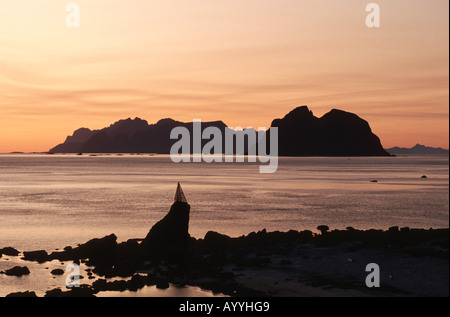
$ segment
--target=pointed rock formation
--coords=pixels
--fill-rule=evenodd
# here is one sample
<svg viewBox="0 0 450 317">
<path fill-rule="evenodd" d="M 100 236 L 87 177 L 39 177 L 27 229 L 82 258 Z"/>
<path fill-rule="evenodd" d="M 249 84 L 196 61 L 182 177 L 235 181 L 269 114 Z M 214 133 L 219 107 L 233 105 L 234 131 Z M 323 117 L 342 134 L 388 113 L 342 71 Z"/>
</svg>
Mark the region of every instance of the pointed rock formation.
<svg viewBox="0 0 450 317">
<path fill-rule="evenodd" d="M 188 204 L 179 184 L 178 185 L 175 197 L 175 201 L 167 215 L 153 226 L 142 243 L 144 249 L 146 254 L 151 256 L 165 254 L 169 252 L 177 252 L 185 250 L 190 239 L 190 235 L 188 231 L 189 225 L 190 205 Z"/>
</svg>

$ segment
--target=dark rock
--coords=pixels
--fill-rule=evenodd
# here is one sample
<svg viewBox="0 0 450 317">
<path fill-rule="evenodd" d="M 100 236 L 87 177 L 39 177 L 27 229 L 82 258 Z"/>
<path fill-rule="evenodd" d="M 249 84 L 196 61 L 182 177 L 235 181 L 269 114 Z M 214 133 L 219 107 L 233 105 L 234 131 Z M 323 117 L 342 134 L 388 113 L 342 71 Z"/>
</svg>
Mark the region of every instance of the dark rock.
<svg viewBox="0 0 450 317">
<path fill-rule="evenodd" d="M 129 282 L 128 280 L 128 289 L 131 291 L 136 291 L 146 286 L 147 278 L 146 276 L 138 275 L 140 274 L 135 274 L 135 276 L 134 274 Z"/>
<path fill-rule="evenodd" d="M 5 274 L 8 276 L 15 276 L 20 277 L 24 275 L 29 275 L 30 273 L 29 269 L 25 265 L 25 267 L 16 266 L 10 269 L 5 271 Z"/>
<path fill-rule="evenodd" d="M 133 259 L 137 261 L 142 259 L 143 255 L 142 249 L 140 243 L 135 239 L 132 240 L 129 240 L 126 242 L 121 243 L 117 245 L 116 255 L 116 259 L 119 260 L 129 260 Z"/>
<path fill-rule="evenodd" d="M 399 228 L 398 226 L 395 226 L 391 227 L 388 229 L 390 233 L 395 233 L 399 232 Z"/>
<path fill-rule="evenodd" d="M 94 282 L 92 286 L 95 292 L 104 291 L 118 291 L 122 292 L 127 290 L 136 291 L 142 288 L 146 285 L 147 281 L 147 277 L 136 274 L 128 281 L 123 280 L 119 280 L 108 282 L 104 279 L 100 279 Z"/>
<path fill-rule="evenodd" d="M 114 259 L 116 254 L 117 242 L 116 243 L 117 237 L 113 234 L 109 235 L 99 239 L 93 239 L 75 248 L 67 247 L 61 252 L 52 252 L 48 258 L 52 260 L 57 259 L 61 261 L 74 261 L 74 263 L 79 264 L 81 259 L 89 259 L 89 264 L 96 266 L 110 266 Z"/>
<path fill-rule="evenodd" d="M 35 261 L 39 263 L 43 263 L 49 260 L 49 257 L 46 251 L 44 250 L 39 250 L 37 251 L 23 252 L 24 256 L 23 259 L 29 261 Z"/>
<path fill-rule="evenodd" d="M 299 239 L 299 243 L 306 243 L 312 241 L 313 237 L 313 235 L 312 231 L 308 230 L 304 230 L 304 231 L 299 232 L 298 239 Z"/>
<path fill-rule="evenodd" d="M 210 232 L 207 232 L 204 238 L 204 242 L 206 247 L 211 250 L 220 250 L 229 249 L 231 248 L 233 244 L 233 240 L 229 236 L 218 233 L 213 231 L 208 231 Z"/>
<path fill-rule="evenodd" d="M 47 290 L 44 296 L 45 297 L 63 297 L 63 293 L 64 294 L 62 290 L 58 288 L 55 288 L 57 289 L 53 289 L 48 291 Z"/>
<path fill-rule="evenodd" d="M 37 296 L 35 292 L 33 291 L 24 291 L 26 292 L 21 292 L 11 293 L 5 296 L 8 298 L 19 297 L 21 297 L 36 298 Z"/>
<path fill-rule="evenodd" d="M 152 274 L 148 274 L 146 277 L 146 286 L 153 286 L 157 284 L 157 278 L 156 276 Z"/>
<path fill-rule="evenodd" d="M 85 259 L 89 258 L 91 261 L 102 262 L 114 259 L 117 245 L 117 237 L 113 234 L 99 239 L 93 239 L 82 245 L 72 250 L 76 255 L 78 259 Z"/>
<path fill-rule="evenodd" d="M 140 262 L 134 261 L 136 260 L 130 259 L 132 260 L 122 260 L 116 261 L 113 268 L 111 273 L 113 276 L 126 277 L 132 276 L 137 270 L 140 266 Z"/>
<path fill-rule="evenodd" d="M 420 178 L 424 179 L 429 178 L 425 175 L 424 175 Z"/>
<path fill-rule="evenodd" d="M 61 269 L 55 269 L 51 271 L 51 274 L 54 275 L 64 275 L 65 271 Z"/>
<path fill-rule="evenodd" d="M 92 284 L 93 290 L 94 288 L 94 293 L 97 293 L 101 291 L 105 290 L 107 283 L 106 279 L 99 279 L 95 281 Z"/>
<path fill-rule="evenodd" d="M 190 237 L 188 230 L 189 226 L 189 221 L 190 205 L 184 202 L 177 202 L 172 205 L 168 214 L 160 221 L 153 226 L 142 243 L 142 245 L 147 255 L 162 253 L 168 254 L 169 253 L 175 254 L 176 250 L 186 250 Z"/>
<path fill-rule="evenodd" d="M 1 249 L 0 250 L 0 257 L 3 253 L 3 255 L 12 256 L 17 256 L 21 253 L 19 251 L 14 248 L 10 247 L 6 247 Z"/>
<path fill-rule="evenodd" d="M 80 287 L 74 287 L 70 290 L 72 291 L 67 292 L 67 296 L 70 297 L 84 298 L 87 297 L 95 297 L 93 288 L 89 285 L 80 285 Z"/>
<path fill-rule="evenodd" d="M 324 235 L 326 234 L 329 229 L 329 227 L 325 225 L 321 225 L 317 227 L 317 230 L 321 231 L 321 234 Z"/>
<path fill-rule="evenodd" d="M 69 261 L 74 260 L 74 254 L 73 252 L 65 251 L 55 251 L 50 254 L 49 257 L 50 260 L 56 259 L 60 261 Z M 59 264 L 63 265 L 64 263 L 62 262 Z"/>
<path fill-rule="evenodd" d="M 127 290 L 127 281 L 121 280 L 116 280 L 118 281 L 108 282 L 106 283 L 103 288 L 102 291 L 118 291 L 122 292 L 126 290 Z M 98 287 L 97 285 L 96 287 Z"/>
<path fill-rule="evenodd" d="M 165 289 L 169 288 L 169 284 L 167 280 L 161 277 L 158 277 L 156 283 L 156 288 L 161 289 Z"/>
<path fill-rule="evenodd" d="M 92 286 L 88 285 L 80 285 L 80 287 L 74 287 L 70 289 L 71 290 L 65 292 L 58 288 L 47 291 L 44 297 L 54 297 L 58 298 L 77 297 L 95 297 L 94 292 L 95 294 L 95 292 Z"/>
</svg>

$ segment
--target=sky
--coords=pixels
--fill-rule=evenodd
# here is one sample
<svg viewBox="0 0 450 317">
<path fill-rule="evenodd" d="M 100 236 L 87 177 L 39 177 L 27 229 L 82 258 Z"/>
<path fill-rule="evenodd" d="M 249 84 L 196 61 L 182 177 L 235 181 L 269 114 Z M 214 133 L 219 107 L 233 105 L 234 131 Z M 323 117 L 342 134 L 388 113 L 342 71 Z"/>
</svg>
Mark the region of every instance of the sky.
<svg viewBox="0 0 450 317">
<path fill-rule="evenodd" d="M 78 128 L 101 129 L 121 119 L 139 117 L 153 123 L 168 117 L 184 122 L 221 120 L 231 127 L 269 127 L 273 119 L 282 117 L 297 106 L 307 105 L 318 118 L 334 108 L 355 113 L 369 122 L 374 133 L 379 136 L 385 148 L 396 146 L 411 147 L 418 143 L 436 147 L 449 148 L 449 2 L 445 0 L 376 0 L 380 8 L 380 28 L 366 27 L 366 5 L 371 1 L 353 0 L 72 0 L 0 0 L 0 153 L 45 151 L 62 142 Z M 68 28 L 66 6 L 72 2 L 79 6 L 80 26 Z"/>
</svg>

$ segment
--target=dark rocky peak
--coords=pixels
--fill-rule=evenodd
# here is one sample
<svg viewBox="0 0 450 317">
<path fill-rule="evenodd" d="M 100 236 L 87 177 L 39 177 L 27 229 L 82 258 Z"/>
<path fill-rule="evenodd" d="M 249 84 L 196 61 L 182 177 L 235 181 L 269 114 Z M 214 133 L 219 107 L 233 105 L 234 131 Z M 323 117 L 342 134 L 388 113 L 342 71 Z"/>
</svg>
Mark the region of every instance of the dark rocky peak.
<svg viewBox="0 0 450 317">
<path fill-rule="evenodd" d="M 301 106 L 296 108 L 287 114 L 283 119 L 286 120 L 300 120 L 311 119 L 315 118 L 312 111 L 310 110 L 309 110 L 308 106 Z"/>
<path fill-rule="evenodd" d="M 81 128 L 73 132 L 75 133 L 71 136 L 68 136 L 65 141 L 67 143 L 83 143 L 87 141 L 93 134 L 93 133 L 94 132 L 87 128 Z"/>
<path fill-rule="evenodd" d="M 146 130 L 149 126 L 147 121 L 139 118 L 133 119 L 129 118 L 124 120 L 120 120 L 111 125 L 107 128 L 100 130 L 100 131 L 104 132 L 111 137 L 117 134 L 125 134 L 131 136 L 138 131 L 142 131 Z"/>
</svg>

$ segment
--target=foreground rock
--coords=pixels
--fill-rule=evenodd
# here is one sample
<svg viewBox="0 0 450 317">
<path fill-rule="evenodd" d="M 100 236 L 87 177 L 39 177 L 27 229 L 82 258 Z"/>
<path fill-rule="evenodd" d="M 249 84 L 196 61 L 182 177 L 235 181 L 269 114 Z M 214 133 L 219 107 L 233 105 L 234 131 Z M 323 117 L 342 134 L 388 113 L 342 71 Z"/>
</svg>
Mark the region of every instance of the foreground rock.
<svg viewBox="0 0 450 317">
<path fill-rule="evenodd" d="M 35 261 L 39 263 L 43 263 L 49 260 L 47 252 L 44 250 L 39 250 L 37 251 L 23 252 L 24 257 L 23 258 L 24 260 L 29 261 Z"/>
<path fill-rule="evenodd" d="M 99 292 L 110 291 L 135 291 L 147 286 L 154 286 L 165 289 L 171 284 L 196 286 L 231 296 L 300 296 L 305 293 L 320 296 L 334 295 L 333 291 L 351 296 L 408 296 L 425 295 L 446 296 L 448 292 L 448 283 L 449 229 L 433 229 L 429 230 L 393 227 L 388 230 L 359 230 L 349 227 L 345 230 L 323 230 L 323 235 L 309 231 L 269 232 L 264 230 L 239 237 L 231 237 L 212 231 L 208 232 L 203 239 L 189 238 L 182 258 L 173 257 L 169 254 L 159 253 L 157 260 L 143 261 L 139 251 L 144 245 L 138 240 L 131 240 L 116 245 L 113 256 L 109 255 L 111 267 L 105 272 L 94 265 L 90 272 L 103 272 L 105 278 L 96 280 L 93 285 L 67 291 L 53 290 L 48 292 L 47 297 L 82 297 L 93 296 Z M 373 260 L 383 268 L 382 284 L 384 289 L 368 291 L 361 276 L 365 275 L 365 265 Z M 109 277 L 131 275 L 129 280 L 108 281 Z M 97 239 L 88 246 L 94 245 L 103 239 Z M 67 248 L 65 252 L 71 252 L 76 249 Z M 115 267 L 122 265 L 120 270 Z M 102 261 L 100 267 L 106 264 Z"/>
<path fill-rule="evenodd" d="M 84 259 L 89 259 L 89 264 L 96 266 L 109 265 L 116 256 L 117 241 L 117 237 L 113 234 L 109 235 L 99 239 L 93 239 L 75 248 L 69 247 L 64 248 L 64 251 L 54 252 L 49 255 L 48 259 L 51 260 L 57 259 L 61 261 L 73 261 L 77 262 Z"/>
<path fill-rule="evenodd" d="M 11 293 L 5 296 L 8 298 L 21 297 L 26 297 L 33 298 L 37 297 L 36 293 L 34 292 L 27 291 L 25 292 L 21 292 Z"/>
<path fill-rule="evenodd" d="M 2 255 L 13 256 L 17 256 L 21 253 L 19 251 L 14 248 L 10 247 L 7 247 L 0 249 L 0 258 Z"/>
<path fill-rule="evenodd" d="M 67 291 L 57 289 L 47 292 L 47 297 L 88 297 L 104 291 L 135 291 L 146 286 L 155 286 L 163 290 L 171 284 L 197 286 L 231 296 L 296 296 L 303 293 L 298 285 L 304 285 L 365 291 L 361 286 L 361 274 L 365 274 L 365 264 L 374 262 L 386 267 L 393 266 L 389 279 L 382 281 L 388 286 L 388 291 L 379 295 L 400 295 L 421 294 L 421 290 L 440 296 L 448 294 L 449 229 L 430 230 L 392 227 L 387 230 L 359 230 L 349 227 L 345 230 L 332 230 L 324 225 L 317 227 L 321 234 L 310 231 L 267 232 L 263 230 L 239 237 L 232 237 L 212 231 L 208 232 L 203 239 L 190 238 L 189 227 L 190 207 L 180 189 L 177 193 L 175 202 L 166 216 L 152 227 L 145 239 L 132 239 L 118 244 L 114 234 L 98 239 L 94 239 L 74 248 L 69 246 L 60 251 L 49 254 L 45 251 L 24 252 L 24 259 L 39 262 L 54 260 L 82 262 L 91 267 L 88 272 L 90 279 L 94 273 L 101 278 L 93 282 L 92 286 L 87 285 Z M 415 286 L 416 293 L 412 292 L 409 284 L 412 276 L 422 276 L 420 283 Z M 30 274 L 21 267 L 12 269 L 8 274 Z M 108 281 L 112 277 L 132 278 L 128 280 Z M 404 271 L 395 269 L 406 266 Z M 51 274 L 65 273 L 61 270 Z"/>
<path fill-rule="evenodd" d="M 5 275 L 10 276 L 15 276 L 20 277 L 25 275 L 29 275 L 30 273 L 29 269 L 25 265 L 25 267 L 16 266 L 6 271 L 5 270 Z"/>
<path fill-rule="evenodd" d="M 142 243 L 143 250 L 148 257 L 159 255 L 167 255 L 182 252 L 186 250 L 190 239 L 190 235 L 188 231 L 189 227 L 189 223 L 190 205 L 185 202 L 177 201 L 172 205 L 168 214 L 160 221 L 153 226 Z"/>
<path fill-rule="evenodd" d="M 75 287 L 70 290 L 65 292 L 60 289 L 59 288 L 47 291 L 44 297 L 58 297 L 56 298 L 65 297 L 95 297 L 93 288 L 89 285 L 80 285 L 80 287 Z"/>
<path fill-rule="evenodd" d="M 51 274 L 54 275 L 64 275 L 65 271 L 61 269 L 55 269 L 51 271 Z"/>
</svg>

